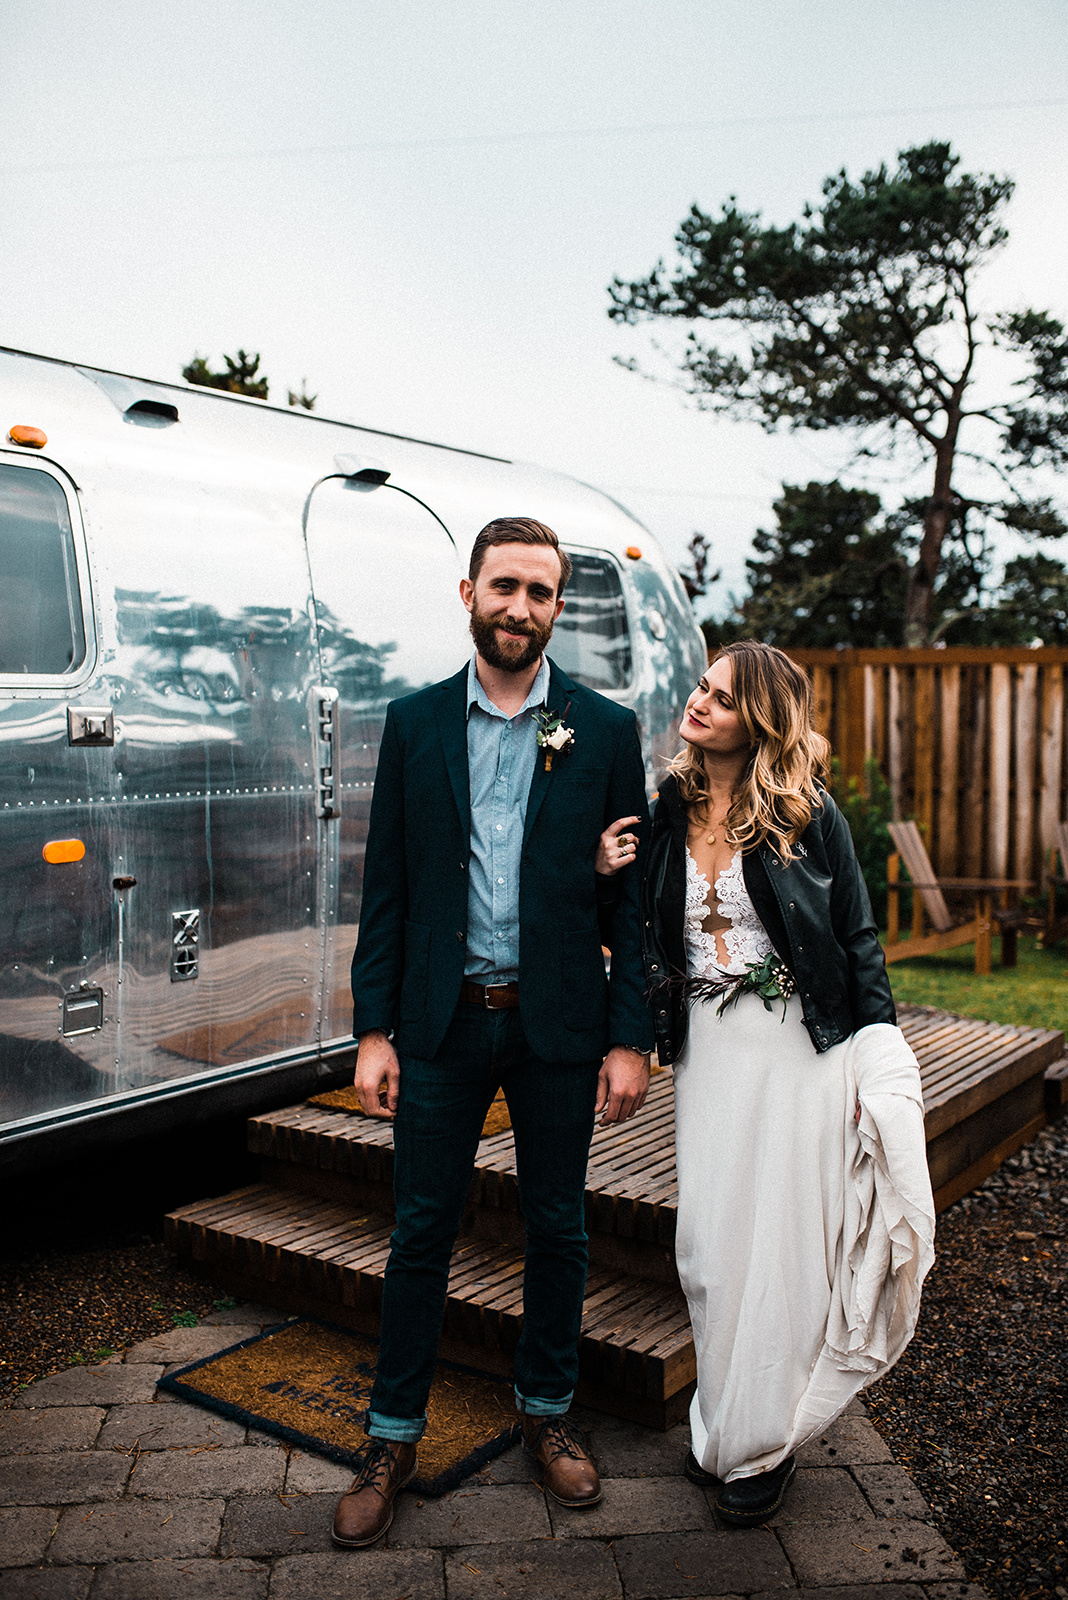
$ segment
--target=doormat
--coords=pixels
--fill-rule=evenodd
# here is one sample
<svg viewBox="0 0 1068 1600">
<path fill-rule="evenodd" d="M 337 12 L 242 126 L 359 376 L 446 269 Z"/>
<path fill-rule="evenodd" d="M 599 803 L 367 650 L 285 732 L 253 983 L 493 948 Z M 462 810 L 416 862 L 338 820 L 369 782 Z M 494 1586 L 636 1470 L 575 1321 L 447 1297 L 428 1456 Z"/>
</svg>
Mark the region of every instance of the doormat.
<svg viewBox="0 0 1068 1600">
<path fill-rule="evenodd" d="M 351 1085 L 332 1091 L 326 1091 L 311 1097 L 307 1103 L 325 1109 L 344 1111 L 359 1116 L 365 1115 L 359 1103 L 355 1087 Z M 487 1114 L 482 1133 L 483 1138 L 492 1137 L 511 1128 L 510 1114 L 502 1090 L 498 1090 Z"/>
<path fill-rule="evenodd" d="M 369 1443 L 363 1427 L 376 1369 L 378 1346 L 374 1340 L 310 1318 L 302 1318 L 273 1328 L 159 1379 L 158 1387 L 275 1436 L 296 1447 L 358 1469 Z M 427 1408 L 428 1427 L 419 1447 L 419 1473 L 409 1488 L 431 1497 L 443 1495 L 506 1450 L 519 1437 L 513 1390 L 506 1380 L 446 1362 L 438 1362 Z"/>
</svg>

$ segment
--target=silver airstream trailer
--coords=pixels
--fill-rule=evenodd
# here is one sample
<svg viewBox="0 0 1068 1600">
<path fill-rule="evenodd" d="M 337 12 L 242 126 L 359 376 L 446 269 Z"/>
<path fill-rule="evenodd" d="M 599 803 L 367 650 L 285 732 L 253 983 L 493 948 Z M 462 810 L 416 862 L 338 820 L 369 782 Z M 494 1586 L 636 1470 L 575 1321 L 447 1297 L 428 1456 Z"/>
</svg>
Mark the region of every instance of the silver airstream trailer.
<svg viewBox="0 0 1068 1600">
<path fill-rule="evenodd" d="M 488 456 L 386 434 L 220 392 L 147 381 L 4 349 L 0 354 L 0 1170 L 10 1171 L 73 1147 L 259 1108 L 337 1080 L 351 1045 L 348 970 L 359 920 L 362 855 L 380 731 L 388 700 L 454 672 L 471 649 L 457 588 L 475 532 L 495 515 L 533 515 L 557 529 L 575 565 L 551 653 L 572 676 L 637 710 L 651 777 L 672 744 L 672 723 L 705 658 L 680 582 L 645 529 L 607 496 L 565 477 Z"/>
</svg>

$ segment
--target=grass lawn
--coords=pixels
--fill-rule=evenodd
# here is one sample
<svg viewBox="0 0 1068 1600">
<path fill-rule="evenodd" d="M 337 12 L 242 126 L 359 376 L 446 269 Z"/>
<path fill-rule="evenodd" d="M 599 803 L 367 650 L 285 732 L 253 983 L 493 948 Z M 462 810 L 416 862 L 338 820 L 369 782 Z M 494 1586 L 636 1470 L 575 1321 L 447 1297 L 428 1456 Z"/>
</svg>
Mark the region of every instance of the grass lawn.
<svg viewBox="0 0 1068 1600">
<path fill-rule="evenodd" d="M 999 967 L 999 941 L 994 939 L 994 967 L 990 976 L 977 976 L 974 971 L 974 946 L 967 945 L 932 956 L 897 963 L 887 968 L 895 1000 L 929 1006 L 998 1023 L 1068 1030 L 1068 953 L 1063 942 L 1048 951 L 1039 949 L 1033 937 L 1019 937 L 1019 964 L 1014 970 Z"/>
</svg>

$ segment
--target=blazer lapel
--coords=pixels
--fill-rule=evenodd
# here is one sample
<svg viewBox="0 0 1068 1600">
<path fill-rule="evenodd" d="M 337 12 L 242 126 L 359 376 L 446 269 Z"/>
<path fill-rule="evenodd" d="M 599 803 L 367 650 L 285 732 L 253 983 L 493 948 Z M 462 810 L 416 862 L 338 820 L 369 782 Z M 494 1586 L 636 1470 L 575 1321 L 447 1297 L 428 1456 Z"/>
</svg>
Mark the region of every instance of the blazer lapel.
<svg viewBox="0 0 1068 1600">
<path fill-rule="evenodd" d="M 545 750 L 538 746 L 528 797 L 524 829 L 524 845 L 528 839 L 539 810 L 552 781 L 552 771 L 545 771 Z M 550 661 L 550 677 L 546 709 L 564 714 L 564 709 L 575 690 L 575 684 Z"/>
<path fill-rule="evenodd" d="M 446 767 L 464 836 L 470 832 L 470 791 L 467 740 L 466 707 L 467 666 L 458 675 L 442 684 L 436 707 L 436 713 Z"/>
</svg>

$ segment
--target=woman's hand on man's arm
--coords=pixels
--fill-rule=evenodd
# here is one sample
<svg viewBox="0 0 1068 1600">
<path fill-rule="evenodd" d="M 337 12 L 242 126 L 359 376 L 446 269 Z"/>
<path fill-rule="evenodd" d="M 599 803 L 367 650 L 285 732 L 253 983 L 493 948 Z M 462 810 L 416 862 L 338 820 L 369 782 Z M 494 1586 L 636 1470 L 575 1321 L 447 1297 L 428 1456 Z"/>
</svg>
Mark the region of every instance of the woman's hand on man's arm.
<svg viewBox="0 0 1068 1600">
<path fill-rule="evenodd" d="M 595 870 L 598 875 L 611 876 L 632 863 L 635 857 L 638 840 L 636 835 L 625 831 L 641 820 L 637 815 L 618 818 L 601 835 L 595 859 Z"/>
</svg>

